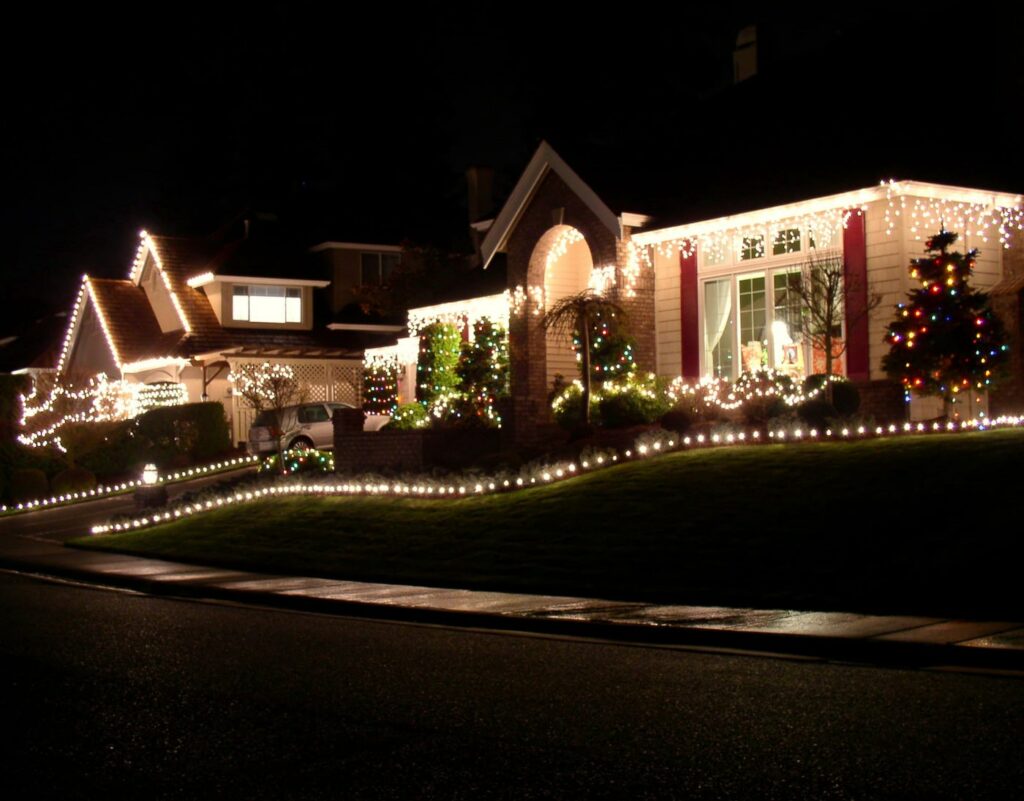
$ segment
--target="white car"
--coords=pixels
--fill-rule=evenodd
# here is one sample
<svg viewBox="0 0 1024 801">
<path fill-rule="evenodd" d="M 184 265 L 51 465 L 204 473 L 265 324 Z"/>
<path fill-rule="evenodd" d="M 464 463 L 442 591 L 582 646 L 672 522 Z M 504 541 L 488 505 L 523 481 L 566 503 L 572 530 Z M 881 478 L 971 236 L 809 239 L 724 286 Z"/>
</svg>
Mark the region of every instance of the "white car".
<svg viewBox="0 0 1024 801">
<path fill-rule="evenodd" d="M 249 430 L 248 452 L 256 455 L 276 453 L 280 445 L 284 449 L 300 447 L 323 449 L 332 449 L 334 440 L 332 417 L 335 409 L 352 409 L 350 405 L 342 403 L 306 403 L 284 408 L 281 413 L 281 421 L 279 425 L 275 423 L 275 413 L 271 410 L 262 411 L 258 414 Z"/>
</svg>

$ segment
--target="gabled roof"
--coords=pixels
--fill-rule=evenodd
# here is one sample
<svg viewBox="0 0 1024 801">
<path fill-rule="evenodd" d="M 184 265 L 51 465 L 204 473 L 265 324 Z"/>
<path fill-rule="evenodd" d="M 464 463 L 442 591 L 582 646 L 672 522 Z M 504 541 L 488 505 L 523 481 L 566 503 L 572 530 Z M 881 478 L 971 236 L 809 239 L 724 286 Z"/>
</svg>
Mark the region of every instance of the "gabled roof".
<svg viewBox="0 0 1024 801">
<path fill-rule="evenodd" d="M 188 350 L 193 353 L 210 351 L 222 346 L 223 330 L 203 289 L 189 287 L 188 280 L 198 274 L 209 271 L 225 257 L 224 248 L 218 248 L 203 240 L 194 240 L 172 237 L 145 235 L 167 279 L 168 287 L 174 295 L 188 325 Z"/>
<path fill-rule="evenodd" d="M 118 365 L 175 355 L 183 337 L 183 331 L 162 332 L 145 292 L 141 287 L 128 280 L 88 278 L 89 302 L 94 304 L 115 360 Z"/>
<path fill-rule="evenodd" d="M 542 141 L 495 219 L 481 245 L 483 265 L 485 270 L 495 255 L 503 246 L 544 176 L 551 172 L 556 173 L 612 233 L 617 237 L 621 237 L 622 233 L 620 221 L 616 215 L 580 177 L 565 162 L 546 141 Z"/>
</svg>

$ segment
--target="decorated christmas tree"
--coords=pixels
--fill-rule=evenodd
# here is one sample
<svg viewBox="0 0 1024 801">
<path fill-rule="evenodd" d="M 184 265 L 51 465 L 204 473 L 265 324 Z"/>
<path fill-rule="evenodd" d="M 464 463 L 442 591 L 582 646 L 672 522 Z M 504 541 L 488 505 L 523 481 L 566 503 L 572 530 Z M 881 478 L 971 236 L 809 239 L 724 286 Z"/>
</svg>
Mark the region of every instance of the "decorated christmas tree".
<svg viewBox="0 0 1024 801">
<path fill-rule="evenodd" d="M 505 328 L 483 317 L 473 325 L 473 340 L 463 343 L 458 372 L 469 413 L 475 416 L 482 425 L 501 427 L 501 418 L 496 406 L 497 401 L 508 395 L 508 358 L 507 335 Z"/>
<path fill-rule="evenodd" d="M 462 340 L 460 331 L 454 324 L 436 322 L 420 331 L 420 347 L 417 368 L 416 398 L 438 419 L 444 418 L 460 395 L 459 388 L 460 380 L 457 372 Z"/>
<path fill-rule="evenodd" d="M 589 318 L 590 330 L 590 365 L 592 382 L 601 384 L 626 376 L 634 370 L 635 364 L 633 352 L 634 344 L 633 339 L 624 333 L 619 314 L 609 303 L 607 306 L 596 305 Z M 573 332 L 573 346 L 577 354 L 577 359 L 582 362 L 582 334 L 578 329 Z"/>
<path fill-rule="evenodd" d="M 901 382 L 908 402 L 912 394 L 942 396 L 947 404 L 954 403 L 960 393 L 989 390 L 1006 358 L 1008 348 L 1002 324 L 989 307 L 987 295 L 970 287 L 969 282 L 977 254 L 973 249 L 965 255 L 949 249 L 957 239 L 957 234 L 942 230 L 925 244 L 930 256 L 911 261 L 910 278 L 920 286 L 910 293 L 908 303 L 898 305 L 896 319 L 890 326 L 886 340 L 892 348 L 883 360 L 883 367 L 891 377 Z"/>
<path fill-rule="evenodd" d="M 366 414 L 373 415 L 392 415 L 397 407 L 399 367 L 396 361 L 388 359 L 379 359 L 364 367 L 363 409 Z"/>
</svg>

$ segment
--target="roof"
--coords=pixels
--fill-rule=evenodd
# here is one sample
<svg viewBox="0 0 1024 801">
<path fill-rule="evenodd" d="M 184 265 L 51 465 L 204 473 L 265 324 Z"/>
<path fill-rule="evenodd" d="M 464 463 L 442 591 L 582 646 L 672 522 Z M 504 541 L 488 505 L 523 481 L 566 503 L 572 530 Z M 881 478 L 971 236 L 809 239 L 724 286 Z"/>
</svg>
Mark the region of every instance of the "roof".
<svg viewBox="0 0 1024 801">
<path fill-rule="evenodd" d="M 115 360 L 121 364 L 175 355 L 183 336 L 182 330 L 164 333 L 161 329 L 144 290 L 129 280 L 89 278 L 90 300 L 95 303 L 102 324 L 114 353 Z"/>
<path fill-rule="evenodd" d="M 542 141 L 497 215 L 481 244 L 482 265 L 486 269 L 497 252 L 501 249 L 545 175 L 553 171 L 563 180 L 604 225 L 617 237 L 621 236 L 621 226 L 617 216 L 605 203 L 555 151 L 547 142 Z"/>
<path fill-rule="evenodd" d="M 218 248 L 205 241 L 147 235 L 156 253 L 159 266 L 166 277 L 170 289 L 177 297 L 183 314 L 190 330 L 187 350 L 192 353 L 212 351 L 222 346 L 222 329 L 215 313 L 205 294 L 201 289 L 189 287 L 187 283 L 188 279 L 198 274 L 210 271 L 225 260 L 224 247 Z"/>
</svg>

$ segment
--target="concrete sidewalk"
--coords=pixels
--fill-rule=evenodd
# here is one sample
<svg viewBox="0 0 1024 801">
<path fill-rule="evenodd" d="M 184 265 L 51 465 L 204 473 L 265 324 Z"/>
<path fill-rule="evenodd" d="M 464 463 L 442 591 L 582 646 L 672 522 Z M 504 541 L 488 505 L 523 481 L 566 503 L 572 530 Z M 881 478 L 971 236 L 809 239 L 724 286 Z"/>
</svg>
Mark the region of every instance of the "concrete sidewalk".
<svg viewBox="0 0 1024 801">
<path fill-rule="evenodd" d="M 0 537 L 0 567 L 168 596 L 213 599 L 316 612 L 437 624 L 618 640 L 630 642 L 759 652 L 797 657 L 919 667 L 950 667 L 1024 671 L 1024 621 L 968 621 L 923 617 L 666 605 L 580 598 L 381 584 L 306 577 L 286 577 L 177 563 L 162 560 L 66 548 L 60 541 L 36 534 L 4 531 Z"/>
</svg>

